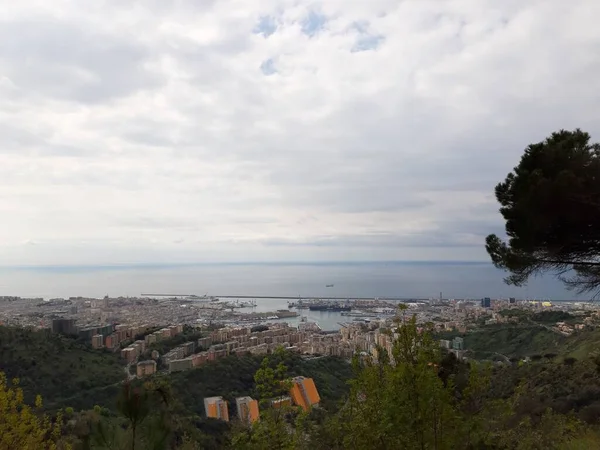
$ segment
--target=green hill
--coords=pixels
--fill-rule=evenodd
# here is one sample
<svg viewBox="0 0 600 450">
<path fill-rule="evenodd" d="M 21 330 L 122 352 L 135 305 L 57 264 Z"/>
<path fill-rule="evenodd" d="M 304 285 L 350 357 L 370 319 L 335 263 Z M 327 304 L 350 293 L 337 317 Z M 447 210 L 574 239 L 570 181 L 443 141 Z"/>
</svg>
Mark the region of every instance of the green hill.
<svg viewBox="0 0 600 450">
<path fill-rule="evenodd" d="M 92 409 L 96 404 L 114 411 L 116 399 L 125 376 L 125 367 L 118 354 L 103 350 L 92 349 L 88 344 L 44 330 L 37 330 L 9 327 L 0 327 L 0 370 L 6 373 L 9 378 L 19 378 L 28 402 L 32 403 L 36 394 L 42 395 L 45 407 L 52 410 L 69 406 L 77 410 Z M 232 402 L 236 396 L 253 395 L 254 383 L 253 377 L 264 356 L 231 356 L 188 371 L 163 375 L 172 386 L 177 399 L 182 406 L 184 414 L 204 415 L 203 397 L 221 395 Z M 342 359 L 331 357 L 324 357 L 307 360 L 295 354 L 288 353 L 285 362 L 289 369 L 290 376 L 301 375 L 314 378 L 322 398 L 323 405 L 333 409 L 348 390 L 347 381 L 352 375 L 351 365 Z"/>
<path fill-rule="evenodd" d="M 591 359 L 565 361 L 560 357 L 556 357 L 553 362 L 543 360 L 533 363 L 500 367 L 496 369 L 493 378 L 493 393 L 495 397 L 506 398 L 515 393 L 517 386 L 522 385 L 523 389 L 521 395 L 524 399 L 521 403 L 518 413 L 524 416 L 540 416 L 547 408 L 551 408 L 556 412 L 562 414 L 573 412 L 581 419 L 592 424 L 598 423 L 600 419 L 600 375 L 599 366 Z"/>
<path fill-rule="evenodd" d="M 516 326 L 498 325 L 500 326 L 487 327 L 480 331 L 467 334 L 464 337 L 464 342 L 465 348 L 484 358 L 486 354 L 490 355 L 494 353 L 498 353 L 509 357 L 516 357 L 516 358 L 552 352 L 557 353 L 567 340 L 568 338 L 549 330 L 544 327 L 534 325 L 528 326 Z"/>
<path fill-rule="evenodd" d="M 40 394 L 43 398 L 48 409 L 70 405 L 76 408 L 84 408 L 93 406 L 95 402 L 107 398 L 113 398 L 119 384 L 125 377 L 123 364 L 119 359 L 119 355 L 105 350 L 94 350 L 84 343 L 76 340 L 52 333 L 48 330 L 35 330 L 12 327 L 0 327 L 0 369 L 10 378 L 19 378 L 27 401 L 32 401 L 35 395 Z"/>
<path fill-rule="evenodd" d="M 204 415 L 203 397 L 221 395 L 234 406 L 236 397 L 254 394 L 254 373 L 259 369 L 263 356 L 232 356 L 202 366 L 196 369 L 170 374 L 169 378 L 176 396 L 183 404 L 186 410 L 198 415 Z M 323 406 L 329 409 L 335 409 L 337 402 L 350 390 L 347 382 L 353 375 L 351 365 L 343 359 L 334 357 L 324 357 L 306 360 L 296 354 L 286 352 L 286 358 L 284 362 L 288 369 L 289 376 L 301 375 L 313 378 L 321 396 Z"/>
</svg>

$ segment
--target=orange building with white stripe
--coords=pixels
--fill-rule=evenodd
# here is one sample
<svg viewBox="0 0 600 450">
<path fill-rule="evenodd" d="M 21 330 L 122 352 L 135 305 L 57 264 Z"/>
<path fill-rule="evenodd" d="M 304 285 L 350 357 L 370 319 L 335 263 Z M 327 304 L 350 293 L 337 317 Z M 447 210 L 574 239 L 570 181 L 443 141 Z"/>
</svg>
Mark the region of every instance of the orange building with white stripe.
<svg viewBox="0 0 600 450">
<path fill-rule="evenodd" d="M 307 378 L 300 376 L 292 379 L 292 386 L 290 390 L 290 396 L 295 405 L 300 406 L 305 411 L 314 406 L 319 406 L 320 398 L 314 382 L 312 378 Z"/>
<path fill-rule="evenodd" d="M 259 412 L 258 401 L 248 396 L 236 398 L 237 413 L 240 420 L 245 423 L 251 424 L 258 420 L 259 420 Z"/>
<path fill-rule="evenodd" d="M 222 397 L 218 396 L 219 397 L 213 397 L 205 398 L 204 402 L 206 414 L 207 417 L 212 418 L 219 419 L 225 421 L 229 421 L 228 405 L 226 401 Z"/>
</svg>

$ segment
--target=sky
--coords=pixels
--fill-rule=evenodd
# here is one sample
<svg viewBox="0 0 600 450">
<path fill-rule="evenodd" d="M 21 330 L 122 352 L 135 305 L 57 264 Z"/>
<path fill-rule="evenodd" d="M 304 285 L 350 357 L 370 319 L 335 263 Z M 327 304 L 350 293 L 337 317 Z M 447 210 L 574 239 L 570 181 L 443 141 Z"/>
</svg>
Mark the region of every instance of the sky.
<svg viewBox="0 0 600 450">
<path fill-rule="evenodd" d="M 121 264 L 151 262 L 431 260 L 488 261 L 483 244 L 487 233 L 503 233 L 503 224 L 492 190 L 518 162 L 524 148 L 560 129 L 582 128 L 600 142 L 600 2 L 593 0 L 343 0 L 238 0 L 52 1 L 24 0 L 3 3 L 0 13 L 0 265 Z"/>
</svg>

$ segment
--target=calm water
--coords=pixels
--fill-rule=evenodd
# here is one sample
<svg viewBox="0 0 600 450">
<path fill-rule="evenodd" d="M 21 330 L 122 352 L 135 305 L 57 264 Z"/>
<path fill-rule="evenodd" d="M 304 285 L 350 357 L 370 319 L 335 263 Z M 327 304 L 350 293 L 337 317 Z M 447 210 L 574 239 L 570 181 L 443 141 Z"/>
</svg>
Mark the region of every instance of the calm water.
<svg viewBox="0 0 600 450">
<path fill-rule="evenodd" d="M 275 312 L 282 309 L 298 312 L 299 316 L 295 317 L 276 320 L 271 321 L 276 322 L 287 321 L 290 325 L 297 326 L 300 322 L 302 316 L 306 317 L 306 322 L 317 322 L 322 329 L 327 331 L 338 330 L 341 322 L 347 322 L 352 321 L 355 317 L 342 316 L 341 312 L 321 311 L 311 311 L 307 309 L 288 309 L 288 299 L 255 299 L 256 307 L 249 307 L 238 310 L 238 311 L 247 313 L 252 312 Z M 235 302 L 235 299 L 223 299 L 225 300 Z"/>
<path fill-rule="evenodd" d="M 574 294 L 563 289 L 560 283 L 551 278 L 535 279 L 525 288 L 509 287 L 502 282 L 503 273 L 488 263 L 410 263 L 304 264 L 246 264 L 181 266 L 75 267 L 0 268 L 0 295 L 36 296 L 44 298 L 78 296 L 138 296 L 143 293 L 214 295 L 286 296 L 393 297 L 409 297 L 424 298 L 437 297 L 442 290 L 444 298 L 461 298 L 502 297 L 567 299 L 576 298 Z M 326 288 L 326 284 L 334 284 L 334 288 Z M 281 306 L 288 307 L 285 301 Z"/>
</svg>

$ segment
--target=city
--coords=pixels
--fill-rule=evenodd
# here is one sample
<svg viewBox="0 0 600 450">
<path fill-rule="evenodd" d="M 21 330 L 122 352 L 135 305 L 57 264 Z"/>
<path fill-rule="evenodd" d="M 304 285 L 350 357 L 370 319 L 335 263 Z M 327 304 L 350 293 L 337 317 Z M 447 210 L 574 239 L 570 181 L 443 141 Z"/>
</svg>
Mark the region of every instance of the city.
<svg viewBox="0 0 600 450">
<path fill-rule="evenodd" d="M 322 330 L 318 323 L 303 321 L 294 326 L 284 321 L 284 317 L 296 317 L 298 313 L 284 314 L 289 311 L 281 311 L 282 320 L 266 320 L 270 313 L 245 312 L 215 298 L 205 301 L 176 298 L 161 299 L 149 298 L 108 298 L 96 299 L 76 297 L 49 300 L 12 297 L 0 297 L 0 324 L 4 325 L 50 329 L 54 332 L 78 337 L 96 349 L 103 348 L 120 353 L 132 376 L 142 377 L 161 371 L 173 372 L 191 369 L 226 356 L 244 354 L 267 355 L 279 347 L 308 356 L 336 356 L 349 359 L 358 352 L 377 357 L 378 348 L 384 348 L 390 353 L 394 335 L 389 333 L 399 316 L 398 303 L 379 300 L 348 301 L 353 313 L 342 313 L 341 320 L 352 320 L 338 323 L 338 331 Z M 569 324 L 562 320 L 543 325 L 554 332 L 566 336 L 583 329 L 598 326 L 600 315 L 600 305 L 588 302 L 565 302 L 531 301 L 511 299 L 450 300 L 440 299 L 405 304 L 404 318 L 414 316 L 420 326 L 430 325 L 435 332 L 454 332 L 464 334 L 478 328 L 500 324 L 517 323 L 524 312 L 565 312 L 578 320 Z M 180 335 L 185 327 L 203 336 L 183 343 L 161 354 L 157 351 L 146 351 L 151 345 Z M 450 348 L 449 341 L 443 341 L 441 345 Z"/>
</svg>

